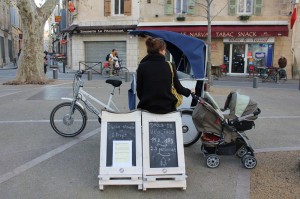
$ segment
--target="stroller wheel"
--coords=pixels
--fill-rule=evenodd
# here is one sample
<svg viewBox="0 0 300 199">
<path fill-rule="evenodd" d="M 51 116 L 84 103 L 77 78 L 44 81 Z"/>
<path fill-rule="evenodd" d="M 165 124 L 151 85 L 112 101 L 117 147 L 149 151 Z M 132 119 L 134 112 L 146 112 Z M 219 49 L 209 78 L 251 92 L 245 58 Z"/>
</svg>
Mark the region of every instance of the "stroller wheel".
<svg viewBox="0 0 300 199">
<path fill-rule="evenodd" d="M 244 155 L 241 159 L 242 163 L 243 164 L 245 168 L 249 169 L 253 169 L 257 164 L 257 161 L 255 157 L 251 155 L 247 154 L 248 155 Z"/>
<path fill-rule="evenodd" d="M 208 155 L 207 160 L 206 158 L 206 163 L 209 168 L 215 168 L 219 166 L 220 162 L 220 160 L 218 156 L 216 155 Z"/>
<path fill-rule="evenodd" d="M 248 153 L 248 151 L 246 147 L 244 146 L 243 146 L 239 149 L 238 150 L 236 153 L 236 155 L 240 158 L 241 158 Z"/>
</svg>

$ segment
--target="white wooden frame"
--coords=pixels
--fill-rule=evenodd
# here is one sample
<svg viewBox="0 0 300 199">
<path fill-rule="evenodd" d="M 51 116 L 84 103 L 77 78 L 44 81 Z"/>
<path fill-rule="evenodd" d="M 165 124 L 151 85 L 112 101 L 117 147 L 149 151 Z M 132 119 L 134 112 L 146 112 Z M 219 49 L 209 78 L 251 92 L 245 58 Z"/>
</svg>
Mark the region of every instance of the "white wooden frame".
<svg viewBox="0 0 300 199">
<path fill-rule="evenodd" d="M 141 111 L 137 110 L 136 111 L 125 113 L 114 113 L 106 111 L 102 111 L 102 116 L 100 148 L 100 160 L 99 177 L 98 175 L 99 181 L 99 189 L 102 190 L 104 189 L 104 185 L 138 185 L 138 189 L 142 189 L 142 147 L 141 124 Z M 107 126 L 108 122 L 135 122 L 135 127 L 136 161 L 136 166 L 128 167 L 112 167 L 114 166 L 107 167 Z"/>
<path fill-rule="evenodd" d="M 147 112 L 142 112 L 142 119 L 143 141 L 143 188 L 144 192 L 147 188 L 182 188 L 184 191 L 186 188 L 186 177 L 184 153 L 183 141 L 182 128 L 182 122 L 180 112 L 175 112 L 167 114 L 154 114 Z M 175 122 L 176 131 L 177 151 L 178 167 L 154 168 L 150 168 L 150 160 L 149 131 L 149 122 Z"/>
</svg>

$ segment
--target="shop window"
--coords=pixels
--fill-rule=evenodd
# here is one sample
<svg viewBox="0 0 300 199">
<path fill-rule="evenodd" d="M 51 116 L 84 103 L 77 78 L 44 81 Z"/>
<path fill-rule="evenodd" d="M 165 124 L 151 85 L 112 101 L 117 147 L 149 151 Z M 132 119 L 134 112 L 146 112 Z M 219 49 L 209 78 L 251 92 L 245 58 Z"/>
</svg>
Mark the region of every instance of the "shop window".
<svg viewBox="0 0 300 199">
<path fill-rule="evenodd" d="M 266 44 L 260 43 L 258 44 L 248 44 L 248 65 L 253 65 L 256 67 L 269 67 L 273 65 L 273 57 L 274 45 L 272 44 Z"/>
</svg>

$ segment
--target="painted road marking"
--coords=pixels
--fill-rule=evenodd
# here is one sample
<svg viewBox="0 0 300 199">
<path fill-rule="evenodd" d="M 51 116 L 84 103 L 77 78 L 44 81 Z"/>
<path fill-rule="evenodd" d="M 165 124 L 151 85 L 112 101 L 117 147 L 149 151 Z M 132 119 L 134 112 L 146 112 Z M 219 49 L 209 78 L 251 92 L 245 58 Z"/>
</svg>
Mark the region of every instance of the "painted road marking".
<svg viewBox="0 0 300 199">
<path fill-rule="evenodd" d="M 44 161 L 49 159 L 58 154 L 61 153 L 67 149 L 83 141 L 96 134 L 100 132 L 100 128 L 98 128 L 86 134 L 81 136 L 77 139 L 69 142 L 56 148 L 56 149 L 50 151 L 26 163 L 16 168 L 11 171 L 4 174 L 0 176 L 0 184 L 7 181 L 12 178 L 22 173 L 35 166 Z"/>
</svg>

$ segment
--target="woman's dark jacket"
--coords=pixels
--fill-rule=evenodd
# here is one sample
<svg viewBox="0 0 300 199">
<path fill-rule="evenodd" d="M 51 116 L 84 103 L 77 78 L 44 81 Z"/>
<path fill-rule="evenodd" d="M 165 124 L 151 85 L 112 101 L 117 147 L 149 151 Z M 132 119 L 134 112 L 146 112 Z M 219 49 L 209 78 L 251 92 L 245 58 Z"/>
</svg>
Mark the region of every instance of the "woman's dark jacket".
<svg viewBox="0 0 300 199">
<path fill-rule="evenodd" d="M 160 54 L 149 54 L 143 58 L 137 70 L 137 95 L 140 101 L 137 107 L 148 111 L 154 113 L 163 114 L 171 112 L 176 111 L 175 107 L 177 100 L 171 92 L 172 76 L 169 64 L 165 61 L 165 57 Z M 190 95 L 191 91 L 188 89 L 182 86 L 177 76 L 176 69 L 172 65 L 174 73 L 174 86 L 179 94 L 181 94 L 187 97 Z"/>
</svg>

